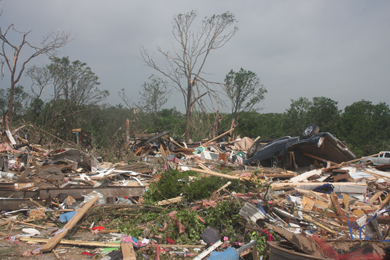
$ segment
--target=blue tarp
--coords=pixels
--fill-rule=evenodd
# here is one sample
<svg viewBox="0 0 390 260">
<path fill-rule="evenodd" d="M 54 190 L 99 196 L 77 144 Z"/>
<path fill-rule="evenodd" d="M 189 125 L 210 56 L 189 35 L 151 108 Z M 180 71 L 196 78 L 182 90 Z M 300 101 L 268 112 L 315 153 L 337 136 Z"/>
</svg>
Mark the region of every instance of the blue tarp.
<svg viewBox="0 0 390 260">
<path fill-rule="evenodd" d="M 78 211 L 74 211 L 70 212 L 64 213 L 60 215 L 60 221 L 63 223 L 69 222 L 77 212 Z"/>
<path fill-rule="evenodd" d="M 228 247 L 224 252 L 219 252 L 213 251 L 210 256 L 210 257 L 207 258 L 207 260 L 239 260 L 239 256 L 237 250 L 232 247 Z"/>
</svg>

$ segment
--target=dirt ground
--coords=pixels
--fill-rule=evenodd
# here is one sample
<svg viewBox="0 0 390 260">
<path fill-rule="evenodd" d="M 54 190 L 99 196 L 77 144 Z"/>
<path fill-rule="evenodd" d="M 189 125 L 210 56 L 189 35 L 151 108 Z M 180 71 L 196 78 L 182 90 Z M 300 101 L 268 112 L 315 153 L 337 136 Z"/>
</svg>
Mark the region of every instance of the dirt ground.
<svg viewBox="0 0 390 260">
<path fill-rule="evenodd" d="M 58 253 L 59 257 L 58 259 L 53 252 L 40 254 L 41 255 L 33 255 L 26 257 L 21 256 L 23 253 L 29 250 L 33 251 L 44 245 L 43 243 L 39 244 L 28 244 L 23 241 L 17 241 L 17 244 L 13 244 L 6 240 L 6 237 L 0 237 L 0 260 L 13 260 L 26 258 L 27 259 L 45 260 L 70 259 L 74 260 L 89 259 L 100 259 L 104 256 L 100 254 L 100 249 L 95 247 L 79 247 L 68 245 L 57 245 L 54 250 Z M 81 240 L 86 241 L 94 239 L 97 240 L 99 239 L 99 235 L 88 233 L 90 232 L 82 231 L 77 233 L 72 237 L 76 240 Z M 22 232 L 17 230 L 11 233 L 11 237 Z M 89 256 L 81 254 L 84 252 L 95 254 L 94 256 Z M 40 238 L 46 235 L 42 232 Z"/>
</svg>

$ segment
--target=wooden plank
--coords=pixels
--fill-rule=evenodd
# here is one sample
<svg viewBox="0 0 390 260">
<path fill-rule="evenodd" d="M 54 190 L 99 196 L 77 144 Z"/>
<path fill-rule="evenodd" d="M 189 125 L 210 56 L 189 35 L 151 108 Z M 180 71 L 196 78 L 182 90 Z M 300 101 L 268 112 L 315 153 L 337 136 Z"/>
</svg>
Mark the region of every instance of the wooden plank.
<svg viewBox="0 0 390 260">
<path fill-rule="evenodd" d="M 214 191 L 210 198 L 210 200 L 215 200 L 217 197 L 219 192 L 223 189 L 227 188 L 231 183 L 230 181 L 228 182 L 216 191 Z"/>
<path fill-rule="evenodd" d="M 305 196 L 302 199 L 302 203 L 305 209 L 311 211 L 315 203 L 315 201 Z"/>
<path fill-rule="evenodd" d="M 331 196 L 330 194 L 331 201 L 333 206 L 334 206 L 336 215 L 341 216 L 339 217 L 343 217 L 339 219 L 344 223 L 347 223 L 347 220 L 344 218 L 345 216 L 344 212 L 343 212 L 339 203 L 337 195 L 334 192 Z"/>
<path fill-rule="evenodd" d="M 233 176 L 226 174 L 219 173 L 203 170 L 195 168 L 190 168 L 191 171 L 194 171 L 207 174 L 220 177 L 231 179 L 240 179 L 240 177 L 234 176 Z"/>
<path fill-rule="evenodd" d="M 180 202 L 183 200 L 183 197 L 179 196 L 179 197 L 174 198 L 161 201 L 158 202 L 158 204 L 159 206 L 171 204 L 175 203 Z"/>
<path fill-rule="evenodd" d="M 207 255 L 213 251 L 218 247 L 224 243 L 220 240 L 219 240 L 207 249 L 205 250 L 193 259 L 194 260 L 200 260 L 207 256 Z"/>
<path fill-rule="evenodd" d="M 224 136 L 232 132 L 235 128 L 231 128 L 231 129 L 220 135 L 214 138 L 209 141 L 208 141 L 201 146 L 204 146 L 205 147 L 209 145 L 213 142 L 217 140 L 223 136 Z"/>
<path fill-rule="evenodd" d="M 314 159 L 319 160 L 325 162 L 326 162 L 330 165 L 332 164 L 337 165 L 337 163 L 321 158 L 307 153 L 303 153 L 303 155 L 310 157 Z"/>
<path fill-rule="evenodd" d="M 68 232 L 70 229 L 74 227 L 77 223 L 93 205 L 99 198 L 100 197 L 96 196 L 88 201 L 73 217 L 64 227 L 64 231 L 56 235 L 50 239 L 49 240 L 40 250 L 42 252 L 48 252 L 52 250 L 62 239 Z"/>
<path fill-rule="evenodd" d="M 308 178 L 314 176 L 318 175 L 320 177 L 322 174 L 322 169 L 314 169 L 316 170 L 309 171 L 295 177 L 291 178 L 289 182 L 294 183 L 296 182 L 307 181 Z"/>
<path fill-rule="evenodd" d="M 382 171 L 374 169 L 364 169 L 366 170 L 361 170 L 364 172 L 374 176 L 378 178 L 390 178 L 390 174 L 387 172 Z"/>
<path fill-rule="evenodd" d="M 385 192 L 383 191 L 378 191 L 380 192 L 376 192 L 368 201 L 368 202 L 373 203 Z"/>
<path fill-rule="evenodd" d="M 121 243 L 121 247 L 123 258 L 123 260 L 136 260 L 135 252 L 132 243 Z"/>
<path fill-rule="evenodd" d="M 348 193 L 365 194 L 367 191 L 367 184 L 363 183 L 347 182 L 340 182 L 336 183 L 329 183 L 333 185 L 334 187 L 334 191 L 340 193 Z M 271 189 L 274 190 L 286 189 L 291 188 L 297 188 L 305 190 L 313 190 L 313 189 L 322 185 L 326 184 L 329 182 L 314 182 L 310 183 L 274 183 L 271 185 Z"/>
<path fill-rule="evenodd" d="M 349 209 L 349 198 L 348 194 L 343 194 L 343 200 L 344 208 L 347 212 Z"/>
<path fill-rule="evenodd" d="M 61 244 L 67 245 L 82 246 L 101 247 L 119 247 L 120 245 L 119 243 L 107 242 L 93 242 L 77 240 L 62 240 L 58 243 Z M 33 238 L 25 237 L 20 237 L 19 240 L 34 243 L 46 243 L 50 240 L 48 239 Z"/>
<path fill-rule="evenodd" d="M 389 202 L 390 198 L 390 192 L 382 202 L 380 206 L 380 208 L 381 208 Z"/>
<path fill-rule="evenodd" d="M 57 196 L 60 193 L 64 193 L 69 195 L 76 199 L 82 198 L 82 195 L 85 195 L 96 190 L 102 194 L 106 197 L 136 197 L 143 196 L 145 192 L 146 188 L 143 186 L 115 186 L 103 187 L 83 186 L 79 186 L 81 187 L 61 188 L 39 189 L 39 196 L 42 198 L 47 198 L 50 196 L 53 198 Z"/>
</svg>

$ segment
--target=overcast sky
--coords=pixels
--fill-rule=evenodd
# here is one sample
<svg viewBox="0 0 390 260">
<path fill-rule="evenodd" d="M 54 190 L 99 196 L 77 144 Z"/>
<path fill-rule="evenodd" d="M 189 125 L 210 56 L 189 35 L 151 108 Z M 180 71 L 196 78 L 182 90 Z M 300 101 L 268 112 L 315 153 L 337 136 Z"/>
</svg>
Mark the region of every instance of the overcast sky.
<svg viewBox="0 0 390 260">
<path fill-rule="evenodd" d="M 3 11 L 0 21 L 3 30 L 12 23 L 20 31 L 34 30 L 29 34 L 28 41 L 39 44 L 40 38 L 51 30 L 71 31 L 75 36 L 74 40 L 61 50 L 60 57 L 69 56 L 70 61 L 79 60 L 86 63 L 99 78 L 101 84 L 100 88 L 110 90 L 110 96 L 107 100 L 112 106 L 122 102 L 117 93 L 124 87 L 127 94 L 137 101 L 140 87 L 152 73 L 159 75 L 150 68 L 144 65 L 140 59 L 140 47 L 144 46 L 151 53 L 156 52 L 156 46 L 161 46 L 163 50 L 172 50 L 172 20 L 175 15 L 197 10 L 199 14 L 196 25 L 200 24 L 201 18 L 229 11 L 235 15 L 239 31 L 224 47 L 213 52 L 209 58 L 206 69 L 213 79 L 223 82 L 225 76 L 231 69 L 238 71 L 241 67 L 256 73 L 268 91 L 262 104 L 263 112 L 283 112 L 290 106 L 290 99 L 308 98 L 324 96 L 337 101 L 340 109 L 362 99 L 371 101 L 375 104 L 385 102 L 389 104 L 390 90 L 390 1 L 333 0 L 281 1 L 276 0 L 262 1 L 214 0 L 216 1 L 123 0 L 1 0 L 0 7 Z M 175 106 L 182 111 L 183 105 L 182 96 L 174 91 L 166 107 L 170 108 Z M 29 65 L 44 66 L 50 62 L 45 56 L 31 61 Z M 1 88 L 9 88 L 10 81 L 7 76 L 0 81 Z M 24 78 L 22 83 L 28 90 L 30 82 Z"/>
</svg>

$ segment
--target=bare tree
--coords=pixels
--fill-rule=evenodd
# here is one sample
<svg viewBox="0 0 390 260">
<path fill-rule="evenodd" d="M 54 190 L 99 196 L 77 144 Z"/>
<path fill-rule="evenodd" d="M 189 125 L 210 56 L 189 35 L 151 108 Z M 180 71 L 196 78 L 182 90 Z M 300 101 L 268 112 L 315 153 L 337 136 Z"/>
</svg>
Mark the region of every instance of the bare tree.
<svg viewBox="0 0 390 260">
<path fill-rule="evenodd" d="M 191 30 L 193 23 L 198 14 L 194 11 L 186 14 L 180 14 L 174 17 L 173 22 L 173 34 L 174 38 L 179 45 L 178 49 L 174 48 L 172 53 L 168 51 L 164 51 L 159 47 L 157 47 L 158 52 L 164 56 L 167 66 L 163 68 L 158 66 L 153 58 L 144 47 L 141 47 L 141 56 L 146 65 L 156 70 L 174 82 L 177 89 L 182 93 L 186 110 L 186 129 L 185 138 L 187 143 L 190 139 L 191 113 L 198 105 L 204 109 L 204 104 L 202 98 L 207 95 L 213 100 L 218 100 L 218 94 L 214 85 L 221 83 L 211 81 L 204 78 L 205 73 L 203 72 L 204 66 L 212 50 L 218 49 L 225 45 L 234 35 L 238 31 L 237 27 L 230 28 L 237 22 L 234 15 L 228 12 L 208 18 L 206 17 L 202 20 L 200 29 L 196 31 Z"/>
<path fill-rule="evenodd" d="M 2 45 L 0 52 L 2 67 L 6 64 L 11 74 L 10 98 L 9 105 L 9 121 L 12 125 L 12 115 L 14 103 L 14 90 L 16 85 L 20 80 L 28 62 L 29 62 L 34 58 L 42 54 L 52 56 L 56 55 L 58 49 L 66 45 L 71 39 L 71 34 L 66 32 L 55 32 L 53 31 L 44 36 L 40 44 L 41 45 L 33 45 L 26 39 L 32 30 L 25 32 L 20 32 L 15 29 L 13 23 L 4 30 L 0 25 L 0 40 Z M 24 61 L 18 66 L 18 64 L 22 50 L 27 49 L 31 50 Z M 21 41 L 15 44 L 10 40 L 15 38 L 11 33 L 16 33 L 21 37 Z"/>
</svg>

